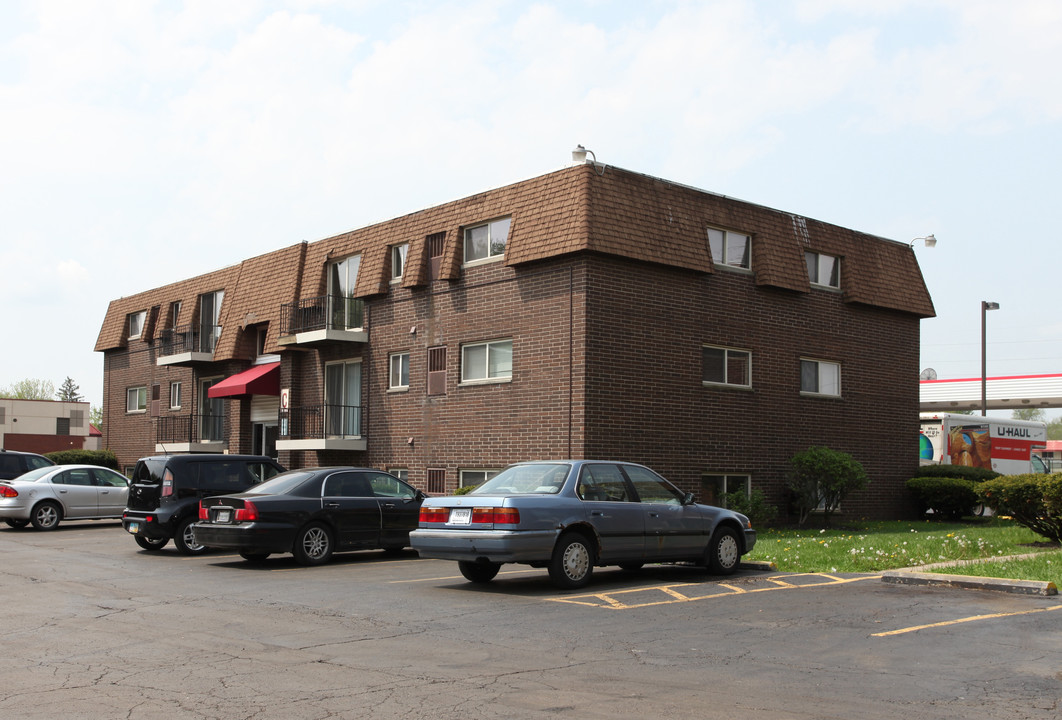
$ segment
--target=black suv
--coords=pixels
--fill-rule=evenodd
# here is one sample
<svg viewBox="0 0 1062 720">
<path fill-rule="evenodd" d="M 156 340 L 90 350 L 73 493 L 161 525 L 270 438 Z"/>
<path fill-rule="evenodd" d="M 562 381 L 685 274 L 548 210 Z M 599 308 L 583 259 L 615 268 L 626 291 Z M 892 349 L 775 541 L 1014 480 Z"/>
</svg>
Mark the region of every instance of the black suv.
<svg viewBox="0 0 1062 720">
<path fill-rule="evenodd" d="M 193 525 L 198 519 L 199 500 L 205 497 L 239 493 L 286 470 L 270 458 L 264 456 L 217 454 L 154 455 L 138 460 L 132 476 L 127 505 L 122 518 L 123 526 L 144 550 L 159 550 L 172 538 L 178 551 L 186 555 L 200 554 L 208 549 L 195 541 Z"/>
<path fill-rule="evenodd" d="M 47 458 L 37 454 L 27 452 L 0 450 L 0 480 L 13 479 L 31 470 L 56 464 Z"/>
</svg>

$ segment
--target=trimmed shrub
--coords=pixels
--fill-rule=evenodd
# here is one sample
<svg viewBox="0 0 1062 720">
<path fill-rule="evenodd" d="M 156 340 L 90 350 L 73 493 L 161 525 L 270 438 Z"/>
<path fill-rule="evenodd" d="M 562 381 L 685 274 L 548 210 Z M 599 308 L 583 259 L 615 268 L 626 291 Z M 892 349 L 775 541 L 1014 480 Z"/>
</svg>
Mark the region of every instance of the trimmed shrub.
<svg viewBox="0 0 1062 720">
<path fill-rule="evenodd" d="M 977 490 L 977 483 L 968 479 L 949 477 L 917 477 L 908 480 L 906 484 L 923 513 L 932 508 L 937 519 L 957 520 L 970 513 L 971 509 L 980 502 Z"/>
<path fill-rule="evenodd" d="M 119 471 L 119 465 L 115 454 L 109 450 L 88 450 L 79 449 L 75 450 L 66 450 L 47 453 L 44 455 L 58 465 L 85 464 L 105 467 Z"/>
<path fill-rule="evenodd" d="M 470 492 L 478 487 L 478 485 L 467 485 L 457 488 L 453 493 L 453 495 L 464 495 Z"/>
<path fill-rule="evenodd" d="M 978 494 L 984 503 L 1000 514 L 1010 515 L 1021 525 L 1052 541 L 1062 542 L 1062 474 L 1047 475 L 1041 474 L 1022 474 L 1001 477 L 984 482 L 977 487 Z"/>
<path fill-rule="evenodd" d="M 768 504 L 762 491 L 754 489 L 749 496 L 741 490 L 726 494 L 723 499 L 724 507 L 747 516 L 755 527 L 766 525 L 772 522 L 778 514 L 778 507 Z"/>
<path fill-rule="evenodd" d="M 861 464 L 846 453 L 819 446 L 813 446 L 807 450 L 796 454 L 790 461 L 793 472 L 787 482 L 788 487 L 792 490 L 800 513 L 799 521 L 802 526 L 815 509 L 822 507 L 824 526 L 829 527 L 832 514 L 850 492 L 865 488 L 869 480 Z"/>
<path fill-rule="evenodd" d="M 919 468 L 917 478 L 958 478 L 972 481 L 978 483 L 1001 476 L 1001 474 L 990 469 L 947 464 L 925 465 Z"/>
</svg>

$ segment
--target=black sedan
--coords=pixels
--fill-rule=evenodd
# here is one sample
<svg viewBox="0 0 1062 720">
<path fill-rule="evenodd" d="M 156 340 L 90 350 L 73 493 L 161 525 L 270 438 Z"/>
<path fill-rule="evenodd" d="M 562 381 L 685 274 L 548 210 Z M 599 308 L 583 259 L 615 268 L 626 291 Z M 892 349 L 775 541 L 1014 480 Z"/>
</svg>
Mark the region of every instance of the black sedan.
<svg viewBox="0 0 1062 720">
<path fill-rule="evenodd" d="M 418 526 L 419 509 L 425 494 L 391 475 L 374 469 L 347 467 L 326 467 L 291 471 L 283 473 L 240 494 L 205 498 L 200 502 L 199 521 L 194 526 L 195 542 L 210 547 L 236 550 L 247 560 L 260 561 L 274 553 L 292 553 L 299 564 L 316 565 L 328 562 L 333 552 L 372 549 L 401 550 L 409 545 L 409 532 Z"/>
</svg>

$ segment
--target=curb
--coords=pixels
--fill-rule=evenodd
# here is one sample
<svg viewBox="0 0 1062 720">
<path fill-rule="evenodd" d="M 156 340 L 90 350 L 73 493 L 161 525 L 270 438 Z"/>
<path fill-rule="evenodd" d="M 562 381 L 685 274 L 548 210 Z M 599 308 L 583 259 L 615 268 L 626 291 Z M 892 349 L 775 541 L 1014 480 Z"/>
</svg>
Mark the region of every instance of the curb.
<svg viewBox="0 0 1062 720">
<path fill-rule="evenodd" d="M 905 585 L 940 586 L 965 589 L 980 589 L 1019 594 L 1049 596 L 1057 595 L 1057 588 L 1054 582 L 1014 580 L 995 578 L 903 571 L 885 571 L 880 575 L 883 582 Z"/>
</svg>

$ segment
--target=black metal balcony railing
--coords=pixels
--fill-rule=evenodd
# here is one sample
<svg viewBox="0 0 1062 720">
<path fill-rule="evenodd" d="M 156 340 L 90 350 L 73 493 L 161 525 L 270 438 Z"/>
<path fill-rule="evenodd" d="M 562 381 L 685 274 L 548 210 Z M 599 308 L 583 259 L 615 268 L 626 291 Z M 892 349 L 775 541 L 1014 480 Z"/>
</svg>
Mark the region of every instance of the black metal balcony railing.
<svg viewBox="0 0 1062 720">
<path fill-rule="evenodd" d="M 187 325 L 169 329 L 163 330 L 161 334 L 161 344 L 160 355 L 166 356 L 192 352 L 213 353 L 221 332 L 221 325 Z"/>
<path fill-rule="evenodd" d="M 156 433 L 156 440 L 157 444 L 176 443 L 191 443 L 224 442 L 226 437 L 226 417 L 222 415 L 206 415 L 194 414 L 181 416 L 163 416 L 158 418 Z"/>
<path fill-rule="evenodd" d="M 352 406 L 325 404 L 321 405 L 297 407 L 289 410 L 287 418 L 286 436 L 282 422 L 281 434 L 291 439 L 316 439 L 358 437 L 362 435 L 363 419 L 363 410 L 361 406 Z"/>
<path fill-rule="evenodd" d="M 364 328 L 364 300 L 340 296 L 324 295 L 282 305 L 281 310 L 280 336 L 289 336 L 302 332 L 326 329 L 348 330 Z"/>
</svg>

